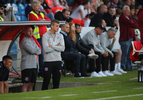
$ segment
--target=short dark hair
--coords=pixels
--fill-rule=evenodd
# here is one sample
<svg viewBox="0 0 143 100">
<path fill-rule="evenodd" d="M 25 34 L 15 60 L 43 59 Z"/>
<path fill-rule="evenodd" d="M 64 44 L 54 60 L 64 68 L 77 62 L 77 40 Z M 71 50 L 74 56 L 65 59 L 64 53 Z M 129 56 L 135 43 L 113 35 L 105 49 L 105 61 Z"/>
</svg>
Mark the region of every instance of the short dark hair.
<svg viewBox="0 0 143 100">
<path fill-rule="evenodd" d="M 130 6 L 130 10 L 135 9 L 135 6 Z"/>
<path fill-rule="evenodd" d="M 113 6 L 111 6 L 107 9 L 109 10 L 110 9 L 114 9 L 112 8 L 117 9 Z"/>
<path fill-rule="evenodd" d="M 105 5 L 106 5 L 111 1 L 107 0 L 105 0 L 103 1 Z"/>
<path fill-rule="evenodd" d="M 119 8 L 117 8 L 116 11 L 116 15 L 121 15 L 122 14 L 122 10 Z"/>
<path fill-rule="evenodd" d="M 63 13 L 67 12 L 66 11 L 70 12 L 71 11 L 67 9 L 63 9 L 62 12 Z"/>
<path fill-rule="evenodd" d="M 75 25 L 76 29 L 78 25 L 79 27 L 82 26 L 78 23 L 76 23 Z"/>
<path fill-rule="evenodd" d="M 81 4 L 84 5 L 88 4 L 89 1 L 85 1 Z"/>
<path fill-rule="evenodd" d="M 66 21 L 64 25 L 63 23 L 61 26 L 61 28 L 65 26 L 66 23 L 67 24 L 69 25 L 68 21 L 67 23 Z"/>
<path fill-rule="evenodd" d="M 55 23 L 60 24 L 59 20 L 55 20 L 57 19 L 51 21 L 51 25 L 54 25 Z"/>
<path fill-rule="evenodd" d="M 9 59 L 13 60 L 12 59 L 12 57 L 8 55 L 4 55 L 6 56 L 3 56 L 2 61 Z"/>
</svg>

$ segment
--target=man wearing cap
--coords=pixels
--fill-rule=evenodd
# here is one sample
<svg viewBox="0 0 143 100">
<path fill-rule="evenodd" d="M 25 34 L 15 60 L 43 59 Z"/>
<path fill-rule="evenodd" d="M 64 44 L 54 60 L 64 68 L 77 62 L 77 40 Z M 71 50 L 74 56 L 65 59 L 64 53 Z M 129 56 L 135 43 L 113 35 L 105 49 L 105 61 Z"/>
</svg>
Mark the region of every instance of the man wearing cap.
<svg viewBox="0 0 143 100">
<path fill-rule="evenodd" d="M 106 76 L 108 75 L 103 74 L 103 71 L 102 73 L 103 70 L 104 72 L 107 66 L 104 62 L 106 62 L 103 60 L 108 60 L 108 52 L 103 49 L 100 44 L 100 36 L 103 32 L 104 28 L 101 24 L 97 24 L 95 28 L 87 33 L 86 33 L 84 37 L 83 35 L 83 40 L 85 44 L 89 45 L 93 45 L 94 47 L 95 54 L 97 54 L 99 56 L 96 60 L 96 72 L 92 72 L 91 75 L 91 76 L 98 77 Z M 108 76 L 113 76 L 114 75 L 108 72 L 105 73 L 109 75 Z M 102 64 L 102 70 L 102 71 L 101 71 L 101 65 L 99 64 Z M 102 59 L 103 58 L 105 59 Z"/>
</svg>

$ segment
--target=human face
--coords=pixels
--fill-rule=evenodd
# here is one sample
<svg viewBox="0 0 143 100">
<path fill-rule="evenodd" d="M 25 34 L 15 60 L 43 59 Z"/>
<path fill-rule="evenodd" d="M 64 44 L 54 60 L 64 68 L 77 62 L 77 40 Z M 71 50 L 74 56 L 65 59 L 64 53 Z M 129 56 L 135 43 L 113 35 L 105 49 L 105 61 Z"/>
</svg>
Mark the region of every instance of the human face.
<svg viewBox="0 0 143 100">
<path fill-rule="evenodd" d="M 125 5 L 131 6 L 129 5 L 131 5 L 131 0 L 127 0 L 125 3 Z"/>
<path fill-rule="evenodd" d="M 123 13 L 125 16 L 129 16 L 130 14 L 130 10 L 131 9 L 127 8 L 123 11 Z"/>
<path fill-rule="evenodd" d="M 131 5 L 135 5 L 135 0 L 131 0 Z"/>
<path fill-rule="evenodd" d="M 101 28 L 97 27 L 97 32 L 96 30 L 97 35 L 101 35 L 103 32 L 103 30 Z"/>
<path fill-rule="evenodd" d="M 133 10 L 130 10 L 130 14 L 132 17 L 135 13 L 135 9 L 131 9 Z"/>
<path fill-rule="evenodd" d="M 27 38 L 31 38 L 31 37 L 33 34 L 33 30 L 30 26 L 29 28 L 25 30 L 25 35 Z"/>
<path fill-rule="evenodd" d="M 114 38 L 116 34 L 116 31 L 111 31 L 113 32 L 109 31 L 108 30 L 108 34 L 107 32 L 109 38 Z"/>
<path fill-rule="evenodd" d="M 77 26 L 76 29 L 77 32 L 80 33 L 81 33 L 81 26 Z"/>
<path fill-rule="evenodd" d="M 13 64 L 13 63 L 11 59 L 6 59 L 8 60 L 4 60 L 3 62 L 6 69 L 10 70 Z"/>
<path fill-rule="evenodd" d="M 53 25 L 51 25 L 51 29 L 55 31 L 53 32 L 58 32 L 59 28 L 59 25 L 61 24 L 56 23 Z"/>
<path fill-rule="evenodd" d="M 106 5 L 103 5 L 103 13 L 107 13 L 108 10 Z"/>
<path fill-rule="evenodd" d="M 32 7 L 37 14 L 40 10 L 40 6 L 41 7 L 40 3 L 36 3 L 38 4 L 34 4 L 36 5 Z"/>
<path fill-rule="evenodd" d="M 118 0 L 112 0 L 113 3 L 116 4 L 118 3 Z"/>
<path fill-rule="evenodd" d="M 109 11 L 108 11 L 111 16 L 114 16 L 116 13 L 116 9 L 114 8 L 110 8 Z"/>
<path fill-rule="evenodd" d="M 63 16 L 68 19 L 69 19 L 70 15 L 70 12 L 69 11 L 65 11 L 65 13 L 63 13 Z"/>
<path fill-rule="evenodd" d="M 69 24 L 65 24 L 63 28 L 62 26 L 62 31 L 67 32 L 65 33 L 69 33 Z"/>
<path fill-rule="evenodd" d="M 75 25 L 74 23 L 71 27 L 71 30 L 74 31 L 75 31 Z"/>
</svg>

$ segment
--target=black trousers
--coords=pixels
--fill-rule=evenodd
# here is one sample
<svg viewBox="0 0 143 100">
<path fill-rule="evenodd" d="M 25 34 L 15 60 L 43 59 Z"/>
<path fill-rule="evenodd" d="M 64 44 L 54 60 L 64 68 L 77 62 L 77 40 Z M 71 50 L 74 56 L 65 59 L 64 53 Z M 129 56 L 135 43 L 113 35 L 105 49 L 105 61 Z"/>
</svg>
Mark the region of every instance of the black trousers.
<svg viewBox="0 0 143 100">
<path fill-rule="evenodd" d="M 57 61 L 53 62 L 44 62 L 45 71 L 44 72 L 44 77 L 43 81 L 42 90 L 44 90 L 48 89 L 48 86 L 50 82 L 51 76 L 52 75 L 53 89 L 58 88 L 59 88 L 60 81 L 62 68 L 61 67 L 61 61 Z"/>
<path fill-rule="evenodd" d="M 115 69 L 115 61 L 117 53 L 118 52 L 113 52 L 112 50 L 112 52 L 114 56 L 113 59 L 110 54 L 110 71 L 114 71 Z"/>
<path fill-rule="evenodd" d="M 78 75 L 80 71 L 81 73 L 81 75 L 86 75 L 86 56 L 83 54 L 79 54 L 78 51 L 70 51 L 68 52 L 69 51 L 62 53 L 62 58 L 66 60 L 67 61 L 74 61 L 75 73 L 75 75 Z"/>
</svg>

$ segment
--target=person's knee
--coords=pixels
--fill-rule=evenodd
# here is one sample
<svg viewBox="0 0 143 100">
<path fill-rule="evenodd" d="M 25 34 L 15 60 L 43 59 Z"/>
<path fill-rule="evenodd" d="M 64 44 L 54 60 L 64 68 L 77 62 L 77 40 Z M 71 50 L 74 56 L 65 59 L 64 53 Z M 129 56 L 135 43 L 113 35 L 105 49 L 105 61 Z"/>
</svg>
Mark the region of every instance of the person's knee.
<svg viewBox="0 0 143 100">
<path fill-rule="evenodd" d="M 30 83 L 23 83 L 23 87 L 28 87 Z"/>
<path fill-rule="evenodd" d="M 4 84 L 3 81 L 0 81 L 0 86 L 1 88 Z"/>
<path fill-rule="evenodd" d="M 5 87 L 8 87 L 8 83 L 9 82 L 5 81 L 3 82 Z"/>
<path fill-rule="evenodd" d="M 118 55 L 122 55 L 122 51 L 119 49 L 117 49 L 117 53 Z"/>
</svg>

